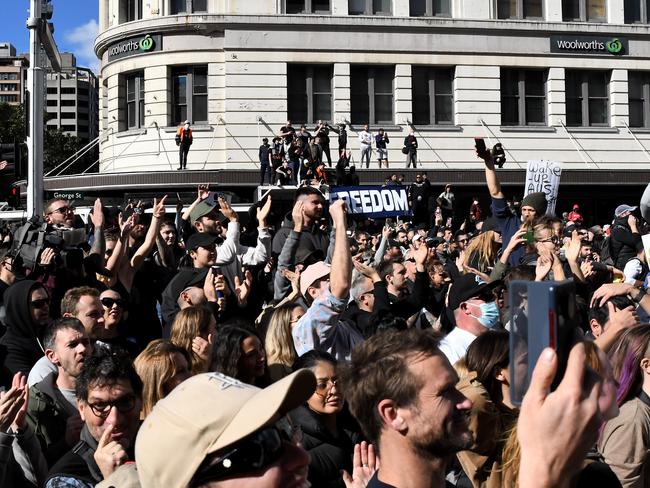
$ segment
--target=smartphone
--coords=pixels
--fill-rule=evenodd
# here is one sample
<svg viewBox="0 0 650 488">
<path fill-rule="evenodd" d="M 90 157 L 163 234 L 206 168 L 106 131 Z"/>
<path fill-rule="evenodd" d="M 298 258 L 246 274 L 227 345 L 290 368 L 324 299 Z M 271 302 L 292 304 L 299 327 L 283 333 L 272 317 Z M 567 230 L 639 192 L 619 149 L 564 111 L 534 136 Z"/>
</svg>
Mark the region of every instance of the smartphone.
<svg viewBox="0 0 650 488">
<path fill-rule="evenodd" d="M 511 400 L 514 405 L 520 405 L 529 385 L 533 370 L 542 351 L 547 347 L 555 348 L 558 356 L 558 370 L 550 390 L 555 389 L 560 382 L 565 372 L 569 353 L 573 344 L 579 340 L 579 320 L 575 298 L 575 283 L 569 280 L 561 282 L 548 281 L 540 282 L 516 280 L 510 283 L 508 293 L 510 304 L 510 349 L 509 354 L 510 388 Z"/>
<path fill-rule="evenodd" d="M 211 268 L 214 277 L 216 277 L 217 275 L 221 275 L 222 273 L 220 266 L 213 265 Z M 217 291 L 217 298 L 222 298 L 224 297 L 223 292 L 219 291 Z"/>
<path fill-rule="evenodd" d="M 487 150 L 485 142 L 483 138 L 474 138 L 475 143 L 475 147 L 479 156 L 481 156 L 485 154 Z"/>
</svg>

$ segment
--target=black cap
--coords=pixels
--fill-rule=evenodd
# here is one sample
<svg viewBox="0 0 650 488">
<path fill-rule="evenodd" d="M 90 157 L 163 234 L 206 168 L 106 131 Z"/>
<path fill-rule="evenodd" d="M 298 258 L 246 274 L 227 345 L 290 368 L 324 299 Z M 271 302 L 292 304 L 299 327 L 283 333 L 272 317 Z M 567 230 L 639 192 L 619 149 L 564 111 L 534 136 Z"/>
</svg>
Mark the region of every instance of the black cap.
<svg viewBox="0 0 650 488">
<path fill-rule="evenodd" d="M 501 280 L 496 280 L 489 283 L 484 282 L 478 275 L 472 273 L 468 273 L 458 277 L 451 286 L 448 299 L 448 306 L 452 311 L 457 309 L 461 303 L 475 297 L 478 297 L 485 292 L 489 291 L 501 284 Z"/>
<path fill-rule="evenodd" d="M 207 247 L 213 245 L 217 241 L 218 237 L 208 233 L 200 232 L 202 233 L 195 233 L 189 237 L 186 244 L 186 248 L 188 251 L 195 250 L 199 247 Z"/>
<path fill-rule="evenodd" d="M 498 220 L 494 217 L 489 217 L 484 221 L 482 226 L 481 229 L 481 233 L 487 232 L 487 231 L 491 230 L 500 233 L 502 233 L 501 227 L 499 224 Z"/>
</svg>

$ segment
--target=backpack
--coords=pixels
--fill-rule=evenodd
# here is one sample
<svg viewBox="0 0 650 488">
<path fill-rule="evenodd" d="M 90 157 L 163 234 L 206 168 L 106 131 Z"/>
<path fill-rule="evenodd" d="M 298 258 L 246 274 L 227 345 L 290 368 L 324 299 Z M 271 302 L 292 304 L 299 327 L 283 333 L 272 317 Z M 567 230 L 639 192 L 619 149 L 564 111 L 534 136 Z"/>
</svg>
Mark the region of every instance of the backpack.
<svg viewBox="0 0 650 488">
<path fill-rule="evenodd" d="M 606 236 L 603 241 L 600 253 L 601 262 L 606 265 L 613 266 L 614 264 L 614 260 L 612 255 L 611 246 L 611 236 Z"/>
</svg>

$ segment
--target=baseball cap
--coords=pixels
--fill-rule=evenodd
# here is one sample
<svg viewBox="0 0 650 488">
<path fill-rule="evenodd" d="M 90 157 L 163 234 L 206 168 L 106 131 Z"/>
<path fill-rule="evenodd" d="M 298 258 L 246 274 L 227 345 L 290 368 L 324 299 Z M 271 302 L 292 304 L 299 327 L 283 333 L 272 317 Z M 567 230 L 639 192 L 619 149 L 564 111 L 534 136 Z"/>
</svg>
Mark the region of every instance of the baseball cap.
<svg viewBox="0 0 650 488">
<path fill-rule="evenodd" d="M 422 236 L 419 234 L 415 234 L 412 239 L 412 243 L 414 243 L 419 240 L 422 240 Z"/>
<path fill-rule="evenodd" d="M 490 230 L 500 233 L 502 232 L 501 227 L 498 221 L 495 217 L 488 217 L 483 223 L 481 227 L 481 233 L 484 233 Z"/>
<path fill-rule="evenodd" d="M 627 212 L 631 212 L 637 209 L 637 207 L 635 206 L 631 206 L 623 204 L 616 207 L 614 214 L 615 212 L 615 217 L 620 217 L 623 213 Z"/>
<path fill-rule="evenodd" d="M 401 248 L 401 244 L 398 241 L 391 239 L 389 240 L 388 241 L 388 248 L 397 247 L 397 248 Z"/>
<path fill-rule="evenodd" d="M 204 247 L 209 246 L 214 244 L 218 238 L 218 237 L 209 233 L 202 232 L 198 234 L 198 232 L 191 235 L 188 239 L 186 244 L 186 248 L 188 251 L 195 250 L 199 247 Z"/>
<path fill-rule="evenodd" d="M 316 281 L 330 274 L 331 269 L 330 265 L 326 264 L 322 261 L 320 261 L 310 265 L 306 268 L 304 270 L 300 276 L 300 291 L 302 295 L 306 294 L 308 288 Z"/>
<path fill-rule="evenodd" d="M 471 273 L 467 273 L 455 279 L 450 289 L 448 301 L 448 308 L 453 311 L 457 309 L 461 303 L 470 299 L 471 298 L 480 296 L 484 292 L 492 290 L 502 282 L 500 280 L 496 280 L 489 283 L 484 282 L 478 275 Z"/>
<path fill-rule="evenodd" d="M 192 224 L 201 217 L 211 212 L 215 207 L 216 209 L 216 204 L 212 203 L 212 204 L 205 200 L 203 200 L 194 207 L 190 213 L 190 219 Z"/>
<path fill-rule="evenodd" d="M 141 426 L 136 439 L 135 450 L 139 478 L 142 488 L 185 488 L 207 456 L 234 444 L 273 422 L 305 402 L 315 392 L 316 382 L 314 375 L 310 370 L 301 369 L 262 390 L 219 373 L 205 373 L 194 376 L 181 383 L 171 393 L 156 404 Z"/>
</svg>

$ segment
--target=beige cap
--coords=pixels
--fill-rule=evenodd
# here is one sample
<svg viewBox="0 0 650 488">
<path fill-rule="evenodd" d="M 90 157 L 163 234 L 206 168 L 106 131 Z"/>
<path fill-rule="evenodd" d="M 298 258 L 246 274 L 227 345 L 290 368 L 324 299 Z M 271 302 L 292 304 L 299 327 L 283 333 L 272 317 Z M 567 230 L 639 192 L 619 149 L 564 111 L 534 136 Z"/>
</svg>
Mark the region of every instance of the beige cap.
<svg viewBox="0 0 650 488">
<path fill-rule="evenodd" d="M 139 488 L 141 487 L 136 466 L 135 463 L 130 462 L 119 467 L 108 477 L 95 486 L 95 488 Z"/>
<path fill-rule="evenodd" d="M 331 270 L 331 266 L 320 261 L 311 265 L 304 269 L 300 276 L 300 291 L 302 295 L 306 294 L 308 288 L 316 281 L 330 274 Z"/>
<path fill-rule="evenodd" d="M 188 484 L 207 455 L 218 451 L 244 438 L 281 417 L 307 400 L 315 390 L 316 380 L 311 370 L 302 369 L 263 389 L 251 386 L 219 373 L 207 373 L 194 376 L 177 386 L 168 396 L 157 403 L 140 428 L 136 441 L 135 452 L 140 481 L 143 488 L 185 488 Z"/>
</svg>

